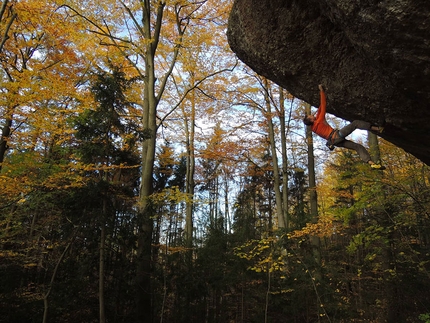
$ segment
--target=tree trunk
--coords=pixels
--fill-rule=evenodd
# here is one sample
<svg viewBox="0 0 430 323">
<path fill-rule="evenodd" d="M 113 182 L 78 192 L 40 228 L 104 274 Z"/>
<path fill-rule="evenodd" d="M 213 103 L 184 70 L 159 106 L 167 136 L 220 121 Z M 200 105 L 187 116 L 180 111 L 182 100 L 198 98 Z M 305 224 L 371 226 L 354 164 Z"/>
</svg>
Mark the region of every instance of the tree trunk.
<svg viewBox="0 0 430 323">
<path fill-rule="evenodd" d="M 288 203 L 288 170 L 287 147 L 286 127 L 285 106 L 284 108 L 285 102 L 284 95 L 282 87 L 279 87 L 280 102 L 279 117 L 280 121 L 281 139 L 282 168 L 282 188 L 283 215 L 285 223 L 285 228 L 289 228 Z M 291 118 L 291 109 L 290 111 L 290 116 L 288 122 L 289 125 Z"/>
<path fill-rule="evenodd" d="M 186 164 L 186 194 L 190 197 L 186 204 L 185 231 L 186 246 L 191 250 L 193 242 L 193 203 L 195 183 L 194 184 L 195 164 L 194 146 L 195 126 L 195 90 L 193 90 L 191 100 L 191 112 L 190 117 L 188 122 L 186 115 L 185 118 L 185 128 L 187 144 L 186 145 L 186 151 L 187 155 Z"/>
<path fill-rule="evenodd" d="M 154 213 L 149 200 L 152 190 L 152 170 L 154 161 L 155 149 L 155 142 L 148 141 L 155 141 L 155 137 L 147 140 L 146 155 L 143 156 L 143 164 L 147 166 L 143 168 L 141 179 L 141 187 L 139 199 L 139 212 L 138 217 L 140 220 L 140 226 L 138 236 L 137 263 L 137 277 L 136 281 L 137 287 L 137 322 L 152 322 L 151 294 L 152 250 L 152 242 L 153 222 L 152 217 Z"/>
<path fill-rule="evenodd" d="M 9 17 L 9 21 L 7 22 L 6 27 L 2 34 L 0 45 L 0 52 L 2 52 L 4 46 L 7 40 L 10 38 L 8 34 L 11 27 L 14 21 L 17 17 L 17 13 L 13 12 L 11 16 Z M 0 12 L 0 21 L 3 21 L 4 13 L 6 12 L 9 0 L 4 0 L 1 7 Z M 8 8 L 10 9 L 13 7 L 11 6 Z"/>
<path fill-rule="evenodd" d="M 286 222 L 284 217 L 282 196 L 281 191 L 281 183 L 279 171 L 277 154 L 276 150 L 276 146 L 274 129 L 272 117 L 271 105 L 268 90 L 268 83 L 267 79 L 264 80 L 265 94 L 266 114 L 268 125 L 269 136 L 271 151 L 272 162 L 273 166 L 274 180 L 274 186 L 276 205 L 276 211 L 278 222 L 278 228 L 286 228 Z"/>
<path fill-rule="evenodd" d="M 153 170 L 155 158 L 156 136 L 156 102 L 154 94 L 154 64 L 153 57 L 147 57 L 147 72 L 145 86 L 145 98 L 143 116 L 143 126 L 147 139 L 144 141 L 142 149 L 142 163 L 141 184 L 139 198 L 139 212 L 138 217 L 140 220 L 140 226 L 138 236 L 137 265 L 137 322 L 152 322 L 151 291 L 151 277 L 152 267 L 151 263 L 152 249 L 153 215 L 153 209 L 150 202 L 150 197 L 153 192 Z"/>
<path fill-rule="evenodd" d="M 316 189 L 315 163 L 313 142 L 312 131 L 308 125 L 306 128 L 306 140 L 307 146 L 308 166 L 309 185 L 310 195 L 310 208 L 312 220 L 315 223 L 318 219 L 317 194 Z M 305 108 L 306 114 L 310 114 L 311 108 L 310 104 L 306 104 Z"/>
<path fill-rule="evenodd" d="M 146 322 L 151 323 L 153 320 L 151 291 L 152 257 L 152 239 L 154 210 L 150 200 L 153 192 L 153 171 L 155 158 L 157 126 L 157 107 L 165 90 L 167 81 L 173 71 L 181 47 L 182 39 L 188 23 L 179 17 L 180 10 L 175 11 L 177 26 L 177 37 L 168 69 L 158 81 L 156 89 L 155 65 L 157 49 L 160 41 L 166 3 L 165 1 L 157 1 L 143 0 L 139 2 L 141 12 L 135 15 L 131 10 L 126 10 L 135 24 L 141 23 L 138 27 L 144 46 L 136 55 L 144 58 L 145 66 L 142 72 L 137 64 L 135 66 L 139 74 L 144 80 L 142 122 L 143 131 L 145 140 L 142 145 L 142 158 L 141 183 L 138 202 L 138 217 L 137 256 L 136 263 L 137 267 L 136 278 L 137 291 L 136 300 L 136 310 L 137 322 Z"/>
<path fill-rule="evenodd" d="M 141 186 L 139 198 L 139 212 L 138 217 L 140 220 L 140 229 L 138 235 L 137 266 L 137 310 L 138 322 L 152 322 L 151 291 L 151 281 L 152 263 L 151 265 L 152 247 L 153 217 L 154 212 L 150 202 L 150 198 L 153 188 L 153 169 L 155 157 L 156 137 L 155 125 L 154 98 L 152 98 L 151 103 L 147 105 L 150 107 L 149 112 L 149 117 L 150 121 L 146 130 L 151 137 L 145 140 L 143 147 L 142 163 Z"/>
<path fill-rule="evenodd" d="M 160 32 L 163 10 L 163 6 L 158 7 L 157 18 L 157 25 L 156 29 L 158 33 L 152 37 L 151 30 L 151 5 L 149 1 L 143 1 L 142 8 L 144 37 L 147 42 L 145 53 L 145 63 L 143 115 L 142 122 L 146 138 L 142 146 L 142 163 L 141 184 L 139 198 L 139 210 L 138 219 L 140 219 L 140 226 L 138 235 L 136 285 L 137 285 L 137 322 L 145 322 L 152 323 L 153 317 L 151 302 L 152 287 L 151 285 L 152 263 L 152 243 L 153 221 L 154 211 L 150 202 L 150 197 L 153 192 L 153 171 L 155 158 L 156 144 L 156 134 L 157 130 L 156 121 L 156 113 L 158 102 L 156 97 L 155 82 L 155 56 L 157 45 L 157 40 Z"/>
<path fill-rule="evenodd" d="M 315 165 L 315 161 L 313 143 L 312 131 L 310 126 L 306 126 L 306 138 L 307 146 L 308 166 L 309 188 L 310 209 L 311 217 L 311 222 L 315 224 L 318 220 L 318 208 L 316 186 Z M 321 263 L 320 240 L 318 236 L 311 235 L 310 240 L 312 247 L 313 253 L 313 257 L 315 261 L 317 270 L 315 270 L 314 277 L 317 281 L 321 281 L 322 277 L 320 269 Z M 306 114 L 311 114 L 311 106 L 308 104 L 306 104 L 305 109 Z"/>
<path fill-rule="evenodd" d="M 77 229 L 72 233 L 72 237 L 70 241 L 65 248 L 60 256 L 60 257 L 57 262 L 51 277 L 49 285 L 43 299 L 44 305 L 43 318 L 42 323 L 47 323 L 48 317 L 49 302 L 48 301 L 49 296 L 52 290 L 55 279 L 58 272 L 59 267 L 65 256 L 68 251 L 73 243 L 76 237 L 77 231 Z"/>
<path fill-rule="evenodd" d="M 11 112 L 10 115 L 6 114 L 5 117 L 5 124 L 2 130 L 0 141 L 0 174 L 1 172 L 3 163 L 7 148 L 8 148 L 7 142 L 11 133 L 12 121 L 13 116 Z M 3 33 L 0 44 L 0 54 L 3 50 L 4 44 L 9 38 L 8 34 L 13 22 L 17 17 L 17 13 L 13 12 L 12 16 L 10 16 L 9 20 Z M 0 21 L 3 21 L 4 15 L 7 9 L 8 4 L 9 0 L 4 0 L 0 9 Z M 14 110 L 12 108 L 9 112 Z"/>
<path fill-rule="evenodd" d="M 105 307 L 104 286 L 104 282 L 105 272 L 104 268 L 105 258 L 105 248 L 106 226 L 105 222 L 106 208 L 106 204 L 107 202 L 105 197 L 103 203 L 103 216 L 101 220 L 100 246 L 99 255 L 99 319 L 100 323 L 105 323 L 106 319 L 105 318 Z"/>
<path fill-rule="evenodd" d="M 12 117 L 7 117 L 5 121 L 5 124 L 2 130 L 0 141 L 0 172 L 1 172 L 5 155 L 8 147 L 7 141 L 8 142 L 11 131 L 12 121 Z"/>
</svg>

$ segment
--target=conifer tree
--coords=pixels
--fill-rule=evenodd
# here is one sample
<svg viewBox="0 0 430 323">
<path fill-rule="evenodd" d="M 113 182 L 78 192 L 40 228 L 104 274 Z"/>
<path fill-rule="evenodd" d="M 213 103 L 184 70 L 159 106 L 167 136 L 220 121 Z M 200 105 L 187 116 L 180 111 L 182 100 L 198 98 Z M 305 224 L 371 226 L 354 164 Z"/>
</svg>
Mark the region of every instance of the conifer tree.
<svg viewBox="0 0 430 323">
<path fill-rule="evenodd" d="M 133 198 L 137 180 L 137 167 L 139 160 L 137 153 L 137 144 L 134 132 L 137 126 L 124 118 L 131 104 L 126 100 L 124 92 L 131 82 L 127 80 L 124 73 L 117 67 L 113 66 L 111 71 L 102 71 L 96 74 L 94 82 L 91 88 L 97 107 L 93 110 L 87 110 L 75 119 L 76 137 L 79 141 L 78 153 L 89 170 L 87 175 L 91 177 L 93 191 L 92 196 L 96 195 L 99 202 L 87 207 L 94 215 L 99 214 L 96 222 L 100 228 L 99 249 L 99 322 L 106 322 L 105 281 L 105 267 L 107 260 L 107 239 L 113 235 L 113 225 L 116 221 L 116 208 L 122 197 Z"/>
</svg>

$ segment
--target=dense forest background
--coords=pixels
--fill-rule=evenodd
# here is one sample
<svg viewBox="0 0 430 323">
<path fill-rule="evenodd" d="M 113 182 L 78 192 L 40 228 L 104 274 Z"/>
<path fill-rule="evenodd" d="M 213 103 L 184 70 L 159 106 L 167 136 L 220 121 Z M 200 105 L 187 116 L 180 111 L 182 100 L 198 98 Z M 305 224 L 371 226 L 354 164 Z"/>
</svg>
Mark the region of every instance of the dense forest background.
<svg viewBox="0 0 430 323">
<path fill-rule="evenodd" d="M 371 170 L 353 152 L 337 148 L 332 152 L 300 122 L 305 110 L 314 109 L 243 65 L 228 48 L 225 33 L 231 1 L 200 0 L 70 1 L 3 0 L 0 12 L 0 131 L 0 322 L 110 322 L 430 322 L 430 167 L 371 133 L 356 132 L 353 138 L 370 148 L 373 160 L 380 160 L 388 168 L 383 172 Z M 331 124 L 340 126 L 345 122 L 331 118 Z"/>
</svg>

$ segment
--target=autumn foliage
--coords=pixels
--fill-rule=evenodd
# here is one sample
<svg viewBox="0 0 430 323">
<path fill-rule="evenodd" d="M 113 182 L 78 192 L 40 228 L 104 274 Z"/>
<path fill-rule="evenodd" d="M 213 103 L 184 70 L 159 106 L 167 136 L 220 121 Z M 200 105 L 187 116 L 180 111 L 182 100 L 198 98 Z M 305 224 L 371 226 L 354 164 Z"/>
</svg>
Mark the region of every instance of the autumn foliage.
<svg viewBox="0 0 430 323">
<path fill-rule="evenodd" d="M 239 62 L 227 45 L 225 33 L 231 1 L 33 1 L 3 1 L 0 13 L 0 129 L 0 322 L 285 322 L 426 322 L 430 312 L 430 217 L 430 168 L 382 139 L 377 147 L 387 170 L 375 173 L 351 152 L 340 148 L 329 154 L 318 138 L 308 138 L 300 119 L 307 105 Z M 316 186 L 309 181 L 313 161 Z M 363 134 L 355 139 L 367 145 Z"/>
</svg>

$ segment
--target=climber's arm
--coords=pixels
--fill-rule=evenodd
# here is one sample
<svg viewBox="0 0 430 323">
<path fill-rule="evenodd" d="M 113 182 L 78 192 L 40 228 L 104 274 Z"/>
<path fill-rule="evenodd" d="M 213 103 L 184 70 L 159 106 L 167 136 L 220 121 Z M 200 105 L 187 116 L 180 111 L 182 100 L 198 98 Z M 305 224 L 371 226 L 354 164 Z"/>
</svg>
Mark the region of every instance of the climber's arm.
<svg viewBox="0 0 430 323">
<path fill-rule="evenodd" d="M 318 121 L 321 121 L 325 119 L 326 109 L 326 98 L 324 90 L 322 84 L 319 84 L 318 87 L 320 91 L 320 105 L 317 112 L 315 116 Z"/>
</svg>

